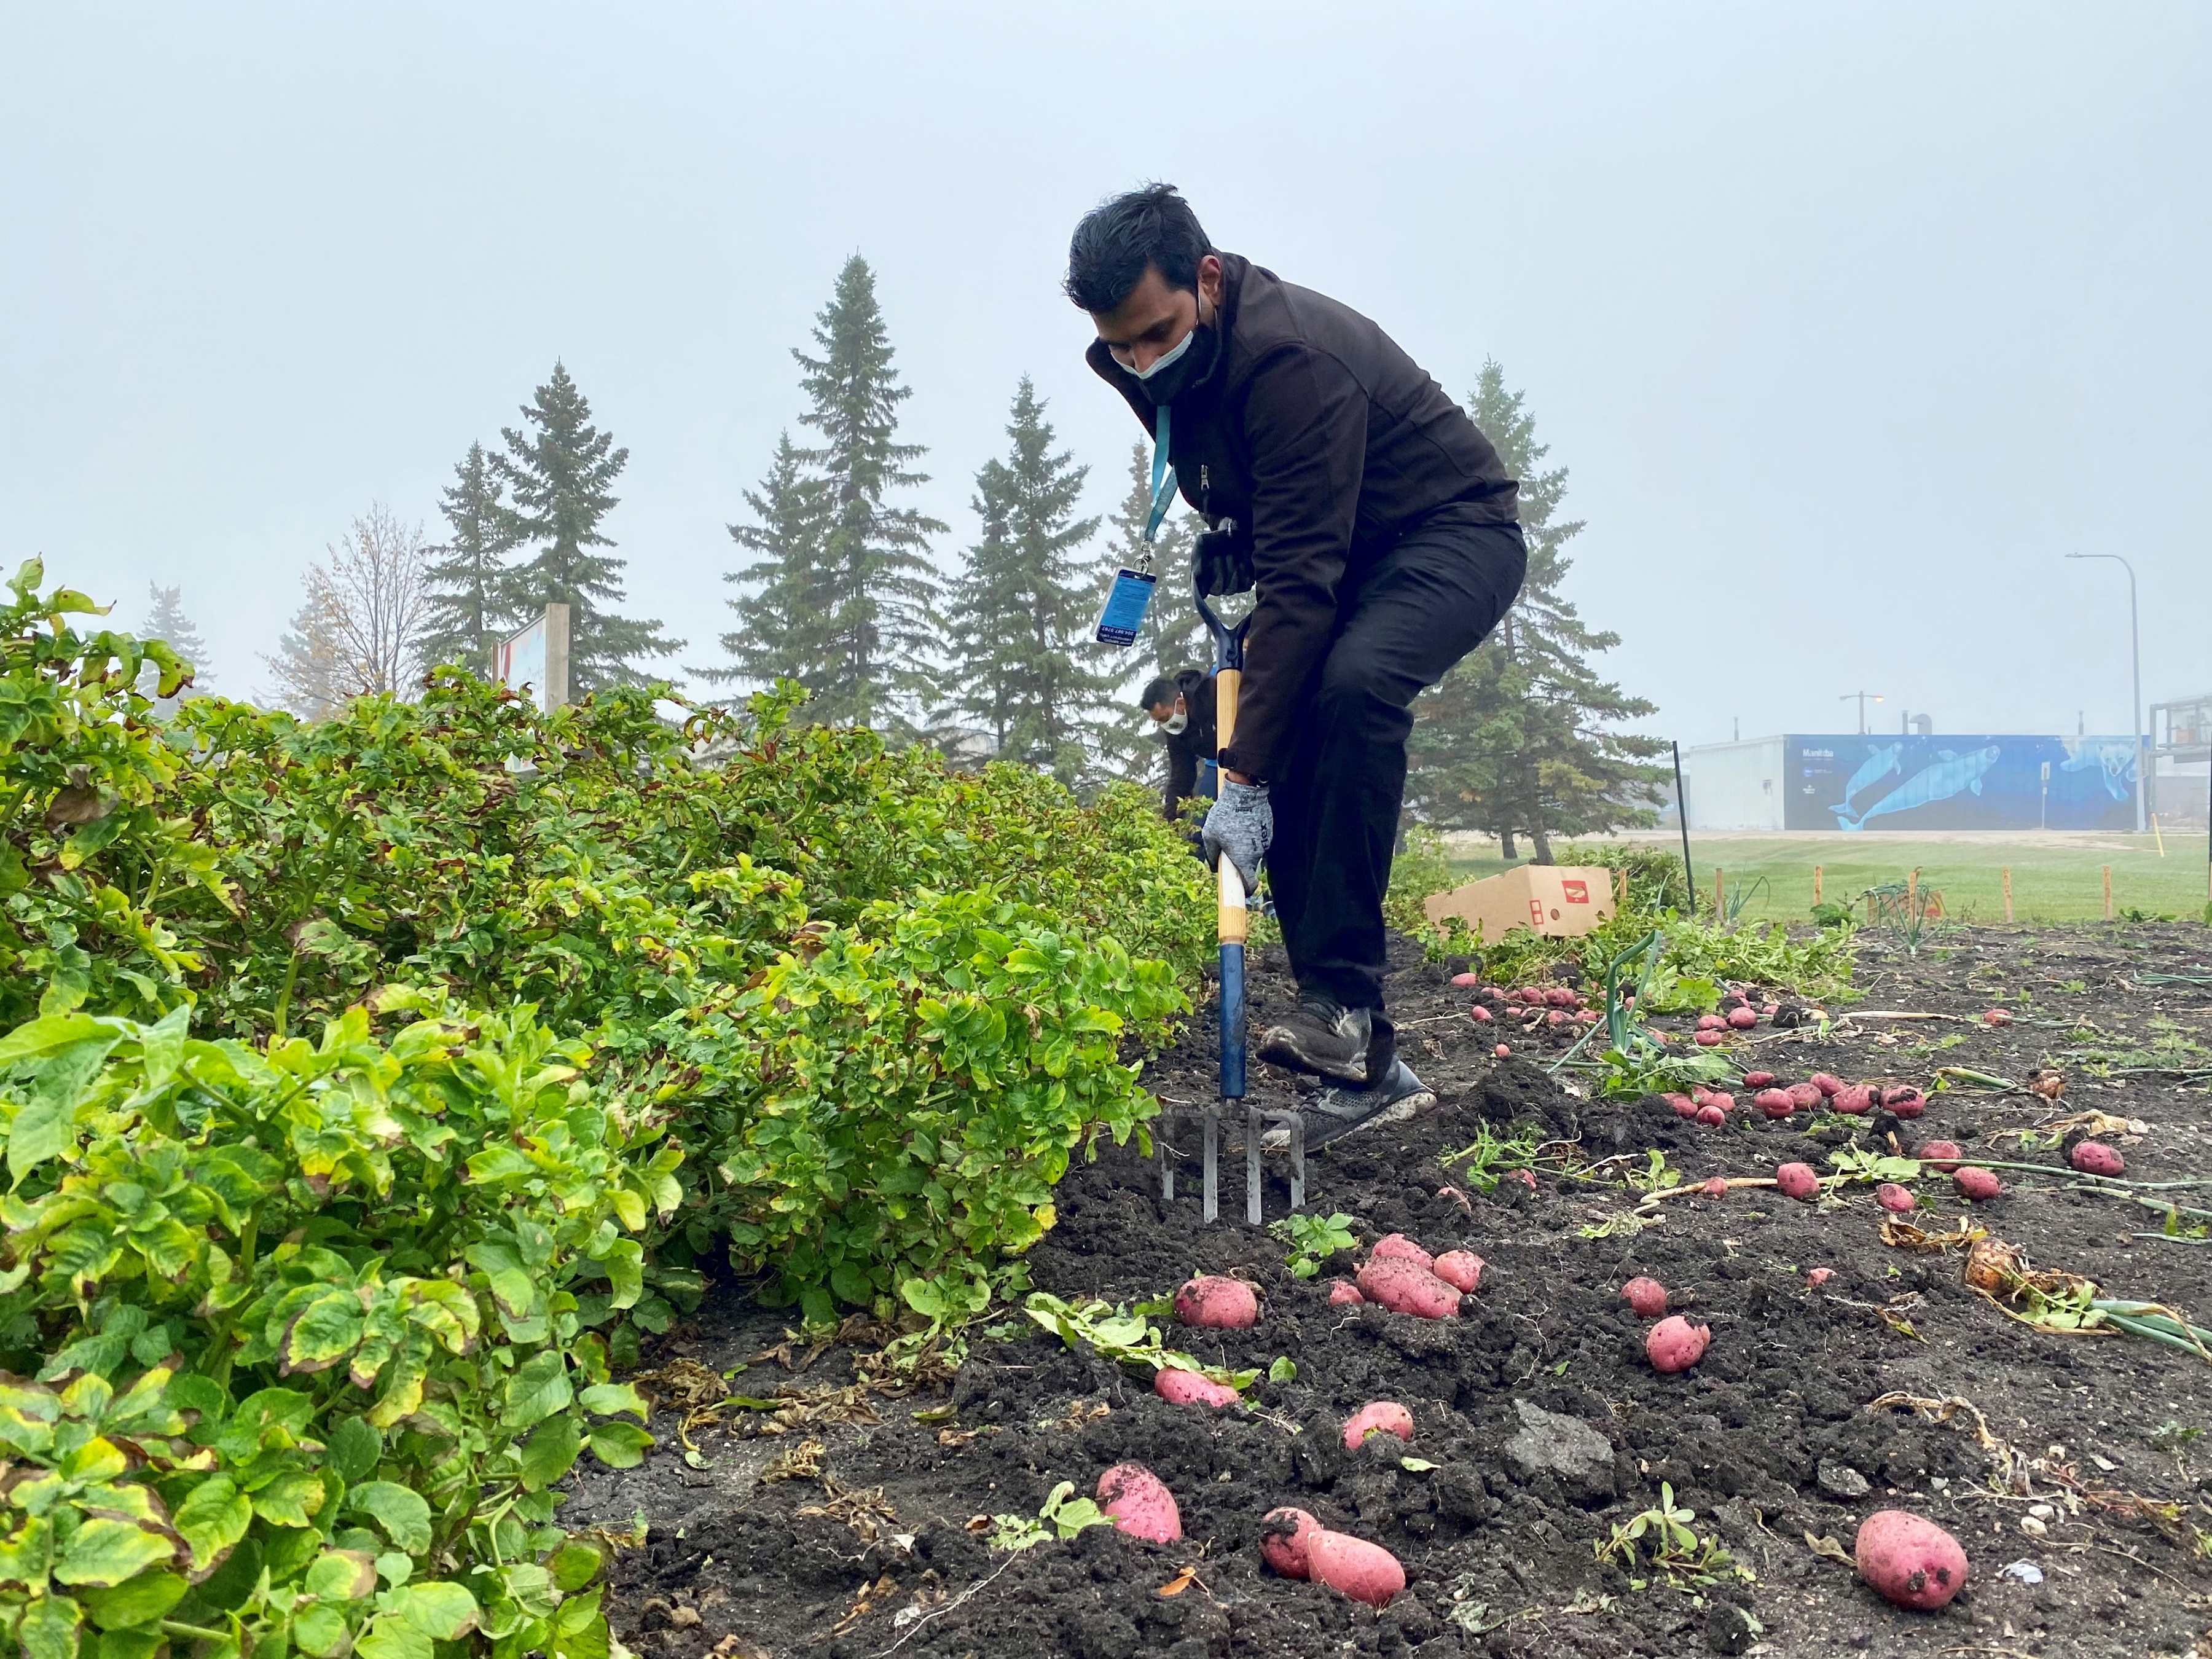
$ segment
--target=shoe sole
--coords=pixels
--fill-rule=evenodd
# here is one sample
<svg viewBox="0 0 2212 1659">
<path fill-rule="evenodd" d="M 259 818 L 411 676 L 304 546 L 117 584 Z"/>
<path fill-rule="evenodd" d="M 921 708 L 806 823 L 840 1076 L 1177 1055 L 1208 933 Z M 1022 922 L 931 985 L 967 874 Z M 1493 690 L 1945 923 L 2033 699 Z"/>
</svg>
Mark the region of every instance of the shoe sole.
<svg viewBox="0 0 2212 1659">
<path fill-rule="evenodd" d="M 1326 1147 L 1374 1126 L 1403 1123 L 1437 1105 L 1437 1096 L 1425 1090 L 1401 1098 L 1366 1118 L 1348 1123 L 1331 1119 L 1318 1127 L 1313 1118 L 1308 1117 L 1304 1148 L 1309 1152 Z M 1289 1148 L 1289 1130 L 1282 1127 L 1265 1131 L 1261 1144 L 1264 1152 L 1285 1152 Z"/>
<path fill-rule="evenodd" d="M 1358 1060 L 1337 1065 L 1318 1062 L 1300 1053 L 1284 1027 L 1268 1029 L 1262 1036 L 1257 1050 L 1261 1060 L 1290 1069 L 1355 1085 L 1364 1084 L 1368 1074 L 1367 1058 L 1363 1054 Z"/>
</svg>

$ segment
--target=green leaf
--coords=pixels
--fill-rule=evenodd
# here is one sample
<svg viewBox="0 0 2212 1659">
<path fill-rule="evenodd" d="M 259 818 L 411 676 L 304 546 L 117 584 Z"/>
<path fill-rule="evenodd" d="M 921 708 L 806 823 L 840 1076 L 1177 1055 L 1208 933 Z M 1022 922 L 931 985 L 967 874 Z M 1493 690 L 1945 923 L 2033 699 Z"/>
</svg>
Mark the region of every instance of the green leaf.
<svg viewBox="0 0 2212 1659">
<path fill-rule="evenodd" d="M 298 1310 L 279 1344 L 280 1374 L 319 1371 L 329 1368 L 352 1352 L 362 1339 L 366 1311 L 359 1296 L 349 1289 L 331 1288 Z"/>
<path fill-rule="evenodd" d="M 91 1015 L 72 1012 L 36 1018 L 21 1026 L 0 1039 L 0 1066 L 11 1066 L 22 1060 L 93 1038 L 111 1035 L 110 1024 Z"/>
<path fill-rule="evenodd" d="M 356 1644 L 356 1651 L 362 1659 L 435 1659 L 433 1638 L 409 1619 L 394 1612 L 377 1614 Z"/>
<path fill-rule="evenodd" d="M 526 1442 L 520 1451 L 521 1474 L 525 1486 L 535 1491 L 551 1486 L 565 1476 L 580 1455 L 583 1438 L 574 1419 L 564 1413 L 547 1420 Z"/>
<path fill-rule="evenodd" d="M 304 1468 L 287 1469 L 250 1495 L 253 1512 L 273 1524 L 290 1528 L 307 1528 L 324 1504 L 327 1493 L 319 1472 Z"/>
<path fill-rule="evenodd" d="M 1423 1473 L 1432 1471 L 1438 1466 L 1428 1460 L 1413 1456 L 1402 1456 L 1400 1460 L 1401 1467 L 1410 1472 Z"/>
<path fill-rule="evenodd" d="M 313 1605 L 299 1611 L 293 1619 L 292 1635 L 295 1645 L 314 1659 L 330 1659 L 343 1649 L 351 1637 L 348 1620 L 339 1607 L 331 1605 Z"/>
<path fill-rule="evenodd" d="M 578 1401 L 588 1411 L 598 1415 L 611 1415 L 623 1412 L 632 1413 L 641 1423 L 647 1420 L 647 1408 L 645 1401 L 634 1387 L 629 1384 L 602 1383 L 586 1388 Z"/>
<path fill-rule="evenodd" d="M 152 1567 L 165 1565 L 174 1558 L 175 1540 L 152 1528 L 132 1522 L 102 1517 L 86 1520 L 78 1528 L 52 1570 L 56 1582 L 92 1587 L 113 1587 Z"/>
<path fill-rule="evenodd" d="M 376 1520 L 395 1546 L 412 1555 L 422 1555 L 432 1547 L 429 1505 L 419 1493 L 395 1483 L 379 1480 L 362 1483 L 349 1489 L 344 1504 L 347 1510 L 368 1514 Z"/>
<path fill-rule="evenodd" d="M 225 1554 L 244 1536 L 253 1516 L 251 1504 L 226 1475 L 213 1475 L 196 1486 L 173 1513 L 173 1525 L 193 1552 L 192 1577 L 197 1581 L 211 1572 Z"/>
<path fill-rule="evenodd" d="M 569 1540 L 553 1554 L 550 1565 L 556 1586 L 565 1595 L 581 1589 L 597 1577 L 604 1564 L 603 1552 L 596 1547 L 578 1540 Z"/>
<path fill-rule="evenodd" d="M 307 1592 L 324 1600 L 356 1600 L 370 1595 L 376 1587 L 378 1577 L 374 1556 L 363 1550 L 326 1551 L 310 1565 L 304 1579 Z"/>
<path fill-rule="evenodd" d="M 431 1581 L 409 1584 L 391 1593 L 386 1601 L 413 1625 L 437 1641 L 456 1640 L 476 1627 L 480 1615 L 478 1606 L 471 1593 L 458 1583 Z"/>
<path fill-rule="evenodd" d="M 92 1620 L 104 1630 L 118 1630 L 151 1624 L 163 1616 L 185 1593 L 189 1585 L 181 1575 L 170 1571 L 146 1572 L 112 1589 L 87 1588 L 78 1597 Z"/>
<path fill-rule="evenodd" d="M 23 1659 L 76 1659 L 82 1614 L 76 1602 L 66 1596 L 47 1595 L 28 1604 L 15 1632 Z"/>
<path fill-rule="evenodd" d="M 574 1397 L 563 1355 L 550 1349 L 530 1357 L 508 1380 L 503 1421 L 511 1427 L 526 1428 L 567 1407 Z"/>
<path fill-rule="evenodd" d="M 1297 1375 L 1297 1366 L 1288 1356 L 1279 1356 L 1268 1366 L 1267 1376 L 1271 1382 L 1280 1384 L 1294 1382 Z"/>
<path fill-rule="evenodd" d="M 341 1422 L 327 1437 L 325 1466 L 349 1486 L 374 1472 L 383 1450 L 383 1437 L 377 1429 L 358 1416 Z"/>
<path fill-rule="evenodd" d="M 644 1453 L 656 1443 L 651 1435 L 635 1425 L 618 1421 L 607 1421 L 594 1425 L 590 1435 L 591 1449 L 601 1462 L 613 1468 L 635 1468 L 643 1459 Z"/>
</svg>

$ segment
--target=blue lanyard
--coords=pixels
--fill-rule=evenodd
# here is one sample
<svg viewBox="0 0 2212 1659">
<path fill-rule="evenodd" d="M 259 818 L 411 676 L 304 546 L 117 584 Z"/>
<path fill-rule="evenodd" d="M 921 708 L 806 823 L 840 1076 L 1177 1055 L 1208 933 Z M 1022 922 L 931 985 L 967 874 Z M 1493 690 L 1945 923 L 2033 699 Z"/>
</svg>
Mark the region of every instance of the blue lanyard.
<svg viewBox="0 0 2212 1659">
<path fill-rule="evenodd" d="M 1148 547 L 1154 540 L 1158 528 L 1170 508 L 1176 486 L 1176 472 L 1170 460 L 1170 405 L 1164 404 L 1157 408 L 1155 426 L 1156 441 L 1152 469 L 1152 499 L 1143 535 Z"/>
</svg>

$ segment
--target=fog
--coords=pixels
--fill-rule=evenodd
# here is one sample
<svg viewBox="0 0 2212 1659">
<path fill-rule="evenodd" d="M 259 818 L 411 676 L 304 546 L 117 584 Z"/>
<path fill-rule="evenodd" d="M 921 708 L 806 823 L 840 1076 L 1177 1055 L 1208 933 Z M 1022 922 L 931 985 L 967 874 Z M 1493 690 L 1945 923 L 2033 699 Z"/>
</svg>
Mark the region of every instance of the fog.
<svg viewBox="0 0 2212 1659">
<path fill-rule="evenodd" d="M 471 441 L 491 441 L 560 357 L 632 459 L 611 520 L 636 613 L 662 617 L 711 663 L 736 553 L 725 531 L 801 403 L 791 356 L 853 251 L 872 262 L 933 483 L 910 499 L 953 524 L 937 551 L 949 567 L 972 532 L 971 474 L 997 452 L 1017 377 L 1032 374 L 1101 510 L 1120 495 L 1133 423 L 1080 362 L 1088 325 L 1057 292 L 1068 228 L 1098 197 L 1154 177 L 1182 185 L 1218 244 L 1368 312 L 1457 395 L 1493 356 L 1527 396 L 1586 530 L 1568 592 L 1622 640 L 1610 670 L 1660 708 L 1649 729 L 1686 741 L 1850 726 L 1847 692 L 1881 692 L 1875 726 L 1924 709 L 1940 731 L 2128 730 L 2128 590 L 2117 565 L 2065 562 L 2068 551 L 2123 553 L 2141 581 L 2145 699 L 2212 689 L 2211 418 L 2212 15 L 2200 7 L 1468 5 L 856 6 L 0 7 L 0 560 L 44 553 L 50 572 L 143 616 L 149 579 L 179 584 L 212 650 L 216 690 L 251 695 L 310 561 L 374 500 L 436 528 L 437 495 Z"/>
</svg>

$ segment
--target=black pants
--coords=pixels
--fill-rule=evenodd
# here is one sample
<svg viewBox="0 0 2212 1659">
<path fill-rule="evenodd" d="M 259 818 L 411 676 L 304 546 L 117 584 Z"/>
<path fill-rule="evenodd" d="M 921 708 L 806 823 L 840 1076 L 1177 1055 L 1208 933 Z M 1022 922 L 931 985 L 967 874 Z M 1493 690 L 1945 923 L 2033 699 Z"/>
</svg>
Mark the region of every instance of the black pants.
<svg viewBox="0 0 2212 1659">
<path fill-rule="evenodd" d="M 1378 1083 L 1395 1055 L 1392 1028 L 1382 1016 L 1386 955 L 1382 902 L 1388 887 L 1403 797 L 1413 702 L 1489 634 L 1517 594 L 1526 569 L 1526 547 L 1519 526 L 1467 522 L 1456 510 L 1446 507 L 1351 581 L 1340 599 L 1337 630 L 1304 709 L 1281 774 L 1269 781 L 1275 828 L 1267 872 L 1293 974 L 1300 988 L 1375 1013 L 1369 1082 Z"/>
</svg>

